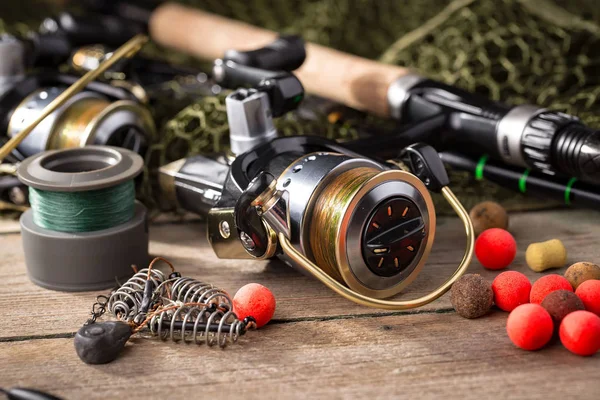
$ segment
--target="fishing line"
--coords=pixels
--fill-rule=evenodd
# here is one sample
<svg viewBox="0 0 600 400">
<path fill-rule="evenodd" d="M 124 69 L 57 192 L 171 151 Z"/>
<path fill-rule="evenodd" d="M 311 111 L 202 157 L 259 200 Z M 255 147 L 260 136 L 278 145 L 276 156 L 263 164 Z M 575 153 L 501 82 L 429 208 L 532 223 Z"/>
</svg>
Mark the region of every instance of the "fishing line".
<svg viewBox="0 0 600 400">
<path fill-rule="evenodd" d="M 29 197 L 33 214 L 33 220 L 38 226 L 55 231 L 64 232 L 90 232 L 110 228 L 125 223 L 133 217 L 135 205 L 135 187 L 133 179 L 112 187 L 96 190 L 77 192 L 57 192 L 37 189 L 33 187 L 29 187 Z"/>
</svg>

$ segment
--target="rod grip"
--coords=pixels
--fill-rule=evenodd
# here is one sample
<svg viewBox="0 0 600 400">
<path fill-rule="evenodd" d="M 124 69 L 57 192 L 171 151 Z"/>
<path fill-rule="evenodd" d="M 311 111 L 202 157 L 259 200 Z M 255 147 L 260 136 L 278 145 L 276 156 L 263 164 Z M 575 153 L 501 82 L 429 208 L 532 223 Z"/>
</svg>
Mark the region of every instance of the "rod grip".
<svg viewBox="0 0 600 400">
<path fill-rule="evenodd" d="M 388 88 L 393 81 L 409 73 L 409 69 L 385 64 L 355 56 L 308 42 L 306 46 L 307 57 L 305 62 L 295 73 L 301 81 L 307 92 L 341 103 L 354 108 L 386 117 L 390 115 L 387 97 Z M 159 44 L 179 50 L 203 59 L 211 60 L 223 57 L 226 51 L 232 49 L 244 51 L 260 48 L 274 41 L 278 35 L 277 33 L 195 9 L 172 3 L 165 3 L 156 9 L 150 19 L 149 26 L 150 36 Z"/>
</svg>

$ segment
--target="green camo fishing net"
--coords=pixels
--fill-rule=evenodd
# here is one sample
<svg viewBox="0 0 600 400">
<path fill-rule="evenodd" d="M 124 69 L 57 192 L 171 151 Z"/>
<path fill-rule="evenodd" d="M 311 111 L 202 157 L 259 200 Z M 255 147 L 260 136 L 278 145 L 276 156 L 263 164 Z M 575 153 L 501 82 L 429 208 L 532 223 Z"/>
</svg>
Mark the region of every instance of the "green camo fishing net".
<svg viewBox="0 0 600 400">
<path fill-rule="evenodd" d="M 290 1 L 263 0 L 186 0 L 181 2 L 216 13 L 282 32 L 299 34 L 308 40 L 366 57 L 413 68 L 425 75 L 496 99 L 516 104 L 526 102 L 547 106 L 580 116 L 589 125 L 600 128 L 600 8 L 596 0 L 316 0 Z M 191 105 L 175 110 L 157 104 L 156 111 L 163 111 L 160 118 L 161 132 L 148 157 L 149 165 L 158 165 L 184 155 L 222 150 L 226 147 L 228 130 L 223 95 L 198 98 Z M 451 176 L 455 190 L 468 208 L 480 200 L 494 198 L 510 209 L 533 208 L 548 204 L 530 200 L 489 183 L 476 181 L 467 173 L 452 172 Z M 371 117 L 359 115 L 342 123 L 333 121 L 324 114 L 307 122 L 293 116 L 285 116 L 276 123 L 284 134 L 318 134 L 333 138 L 352 137 L 356 134 L 355 126 L 366 121 L 373 124 L 386 123 Z M 158 197 L 148 182 L 140 194 L 147 200 Z M 440 199 L 436 199 L 442 213 L 450 211 Z M 170 58 L 182 61 L 190 61 L 185 56 L 170 54 Z"/>
</svg>

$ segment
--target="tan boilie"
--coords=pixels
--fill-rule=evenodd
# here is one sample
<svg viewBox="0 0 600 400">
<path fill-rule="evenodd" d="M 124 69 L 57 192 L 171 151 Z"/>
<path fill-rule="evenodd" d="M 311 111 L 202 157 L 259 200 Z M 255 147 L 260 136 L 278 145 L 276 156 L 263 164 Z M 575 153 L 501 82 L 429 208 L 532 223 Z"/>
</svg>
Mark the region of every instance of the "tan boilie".
<svg viewBox="0 0 600 400">
<path fill-rule="evenodd" d="M 574 289 L 576 289 L 582 283 L 588 280 L 600 280 L 600 266 L 597 265 L 590 262 L 577 262 L 568 268 L 564 275 L 566 279 L 570 282 Z"/>
<path fill-rule="evenodd" d="M 480 203 L 479 203 L 472 208 L 469 214 L 475 230 L 476 236 L 488 229 L 493 228 L 507 229 L 509 221 L 508 215 L 505 209 L 498 203 L 491 201 L 485 201 Z"/>
</svg>

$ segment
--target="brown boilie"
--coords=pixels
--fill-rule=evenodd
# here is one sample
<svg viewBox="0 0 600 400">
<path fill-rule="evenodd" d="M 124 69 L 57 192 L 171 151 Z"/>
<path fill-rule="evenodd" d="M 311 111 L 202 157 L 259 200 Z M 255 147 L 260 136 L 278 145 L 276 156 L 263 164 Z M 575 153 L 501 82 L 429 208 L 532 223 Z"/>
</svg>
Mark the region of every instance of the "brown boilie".
<svg viewBox="0 0 600 400">
<path fill-rule="evenodd" d="M 458 314 L 465 318 L 471 319 L 480 317 L 488 313 L 492 305 L 493 299 L 493 294 L 490 282 L 486 280 L 478 274 L 466 274 L 457 280 L 453 285 L 451 289 L 451 303 Z"/>
</svg>

